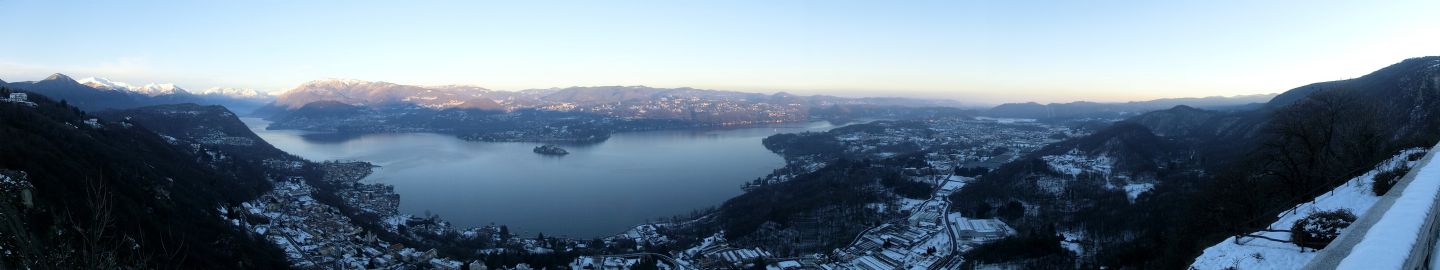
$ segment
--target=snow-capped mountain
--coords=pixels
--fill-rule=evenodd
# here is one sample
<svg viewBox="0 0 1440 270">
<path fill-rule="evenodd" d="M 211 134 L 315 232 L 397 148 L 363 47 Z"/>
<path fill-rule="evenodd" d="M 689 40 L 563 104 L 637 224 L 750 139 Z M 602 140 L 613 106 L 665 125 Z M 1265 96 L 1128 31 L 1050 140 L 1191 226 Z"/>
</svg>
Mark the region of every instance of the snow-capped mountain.
<svg viewBox="0 0 1440 270">
<path fill-rule="evenodd" d="M 77 80 L 79 83 L 96 89 L 118 91 L 132 91 L 135 87 L 135 86 L 122 82 L 116 82 L 105 78 L 90 77 Z"/>
<path fill-rule="evenodd" d="M 39 81 L 4 83 L 5 86 L 28 90 L 56 99 L 60 99 L 87 110 L 116 109 L 131 108 L 154 105 L 192 103 L 208 105 L 223 105 L 234 111 L 246 112 L 273 100 L 275 97 L 252 89 L 232 88 L 213 88 L 194 93 L 171 83 L 151 83 L 139 85 L 98 77 L 92 77 L 76 80 L 66 75 L 57 73 Z"/>
<path fill-rule="evenodd" d="M 326 79 L 307 82 L 278 96 L 274 105 L 288 109 L 297 109 L 312 102 L 328 100 L 355 105 L 382 105 L 411 104 L 431 108 L 464 108 L 495 109 L 501 106 L 485 95 L 492 92 L 484 88 L 468 86 L 450 86 L 428 87 L 395 84 L 387 82 L 346 79 Z"/>
<path fill-rule="evenodd" d="M 189 94 L 189 92 L 182 88 L 170 83 L 157 84 L 155 83 L 151 83 L 140 87 L 134 88 L 130 91 L 150 96 L 155 96 L 177 94 Z"/>
<path fill-rule="evenodd" d="M 191 94 L 184 89 L 179 87 L 172 83 L 151 83 L 140 86 L 124 82 L 119 82 L 104 78 L 92 77 L 77 80 L 79 83 L 99 90 L 124 91 L 141 94 L 152 97 L 156 96 L 178 94 Z"/>
<path fill-rule="evenodd" d="M 66 100 L 69 104 L 89 110 L 135 107 L 137 102 L 127 91 L 115 91 L 108 87 L 102 89 L 79 82 L 64 74 L 56 73 L 38 81 L 26 81 L 5 83 L 6 87 L 21 89 L 59 100 Z"/>
<path fill-rule="evenodd" d="M 213 87 L 199 92 L 197 93 L 201 95 L 212 96 L 219 96 L 242 99 L 265 99 L 269 97 L 266 94 L 253 89 L 243 88 L 219 87 Z"/>
</svg>

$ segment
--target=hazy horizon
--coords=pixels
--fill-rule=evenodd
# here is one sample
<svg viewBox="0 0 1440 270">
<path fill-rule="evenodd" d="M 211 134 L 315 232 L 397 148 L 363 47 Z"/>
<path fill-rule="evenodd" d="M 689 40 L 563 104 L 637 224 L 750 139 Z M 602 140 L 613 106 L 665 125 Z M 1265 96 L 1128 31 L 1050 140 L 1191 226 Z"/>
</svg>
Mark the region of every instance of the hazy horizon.
<svg viewBox="0 0 1440 270">
<path fill-rule="evenodd" d="M 932 2 L 891 5 L 857 2 L 589 3 L 372 3 L 362 6 L 342 2 L 184 3 L 127 2 L 63 3 L 22 1 L 0 3 L 0 14 L 9 19 L 0 29 L 16 40 L 0 44 L 0 50 L 16 53 L 0 56 L 0 79 L 11 81 L 37 80 L 56 72 L 78 77 L 101 77 L 137 84 L 170 82 L 192 90 L 220 87 L 248 88 L 268 92 L 288 90 L 306 81 L 327 78 L 349 78 L 412 85 L 464 84 L 509 91 L 574 86 L 635 85 L 814 95 L 948 99 L 979 106 L 1011 102 L 1119 102 L 1170 98 L 1272 94 L 1310 83 L 1352 78 L 1408 58 L 1440 54 L 1440 37 L 1429 35 L 1427 11 L 1440 7 L 1440 2 L 1415 1 L 1374 3 L 1018 3 Z"/>
<path fill-rule="evenodd" d="M 1236 98 L 1254 96 L 1277 95 L 1281 92 L 1228 95 L 1190 96 L 1152 98 L 1148 99 L 1103 101 L 1093 100 L 1041 101 L 1015 101 L 988 103 L 982 103 L 943 97 L 923 97 L 896 95 L 886 95 L 882 93 L 871 95 L 860 93 L 844 93 L 838 94 L 816 93 L 798 93 L 786 91 L 753 91 L 722 89 L 711 89 L 688 87 L 662 87 L 667 89 L 688 88 L 703 90 L 726 91 L 764 94 L 768 95 L 782 93 L 796 94 L 807 96 L 833 96 L 847 98 L 907 98 L 924 100 L 947 101 L 953 101 L 959 103 L 960 107 L 970 107 L 981 108 L 1010 103 L 1033 103 L 1046 104 L 1080 102 L 1115 103 L 1140 102 L 1167 99 L 1202 98 Z M 640 87 L 663 88 L 643 85 L 603 85 L 516 89 L 495 89 L 487 88 L 482 85 L 456 84 L 442 84 L 440 85 L 411 85 L 425 87 L 454 86 L 469 86 L 485 88 L 489 90 L 498 91 L 517 92 L 535 90 L 558 89 L 581 87 Z M 135 86 L 139 86 L 154 83 L 166 83 L 164 82 L 134 82 L 118 80 L 101 76 L 78 76 L 61 72 L 56 72 L 45 77 L 61 74 L 76 80 L 81 80 L 91 78 L 102 78 Z M 345 78 L 326 78 L 311 81 L 330 80 L 354 80 L 381 83 L 395 83 L 386 81 Z M 260 92 L 272 96 L 279 96 L 294 88 Z M 175 85 L 192 93 L 196 93 L 210 88 L 190 88 L 183 85 Z M 6 81 L 7 82 L 28 82 L 39 81 L 46 78 Z M 226 86 L 215 86 L 222 88 Z"/>
</svg>

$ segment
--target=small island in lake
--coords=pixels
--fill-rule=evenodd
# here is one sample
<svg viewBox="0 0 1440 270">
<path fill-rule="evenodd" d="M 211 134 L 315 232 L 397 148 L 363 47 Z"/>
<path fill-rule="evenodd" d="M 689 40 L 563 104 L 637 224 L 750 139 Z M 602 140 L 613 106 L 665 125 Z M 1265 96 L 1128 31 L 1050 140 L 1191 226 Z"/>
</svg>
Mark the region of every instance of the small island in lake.
<svg viewBox="0 0 1440 270">
<path fill-rule="evenodd" d="M 546 145 L 538 146 L 533 149 L 533 152 L 544 155 L 567 155 L 568 151 L 557 146 L 549 144 Z"/>
</svg>

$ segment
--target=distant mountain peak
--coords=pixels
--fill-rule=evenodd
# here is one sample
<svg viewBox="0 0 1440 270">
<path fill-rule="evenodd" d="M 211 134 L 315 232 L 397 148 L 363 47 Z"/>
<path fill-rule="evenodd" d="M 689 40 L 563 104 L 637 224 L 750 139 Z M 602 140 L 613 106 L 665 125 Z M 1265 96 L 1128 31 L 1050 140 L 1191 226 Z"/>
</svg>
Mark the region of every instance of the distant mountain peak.
<svg viewBox="0 0 1440 270">
<path fill-rule="evenodd" d="M 103 90 L 126 91 L 131 91 L 135 86 L 122 82 L 116 82 L 105 78 L 89 77 L 88 78 L 84 78 L 77 81 L 78 83 L 98 89 Z"/>
<path fill-rule="evenodd" d="M 217 87 L 212 87 L 199 92 L 199 94 L 206 95 L 216 95 L 243 98 L 260 98 L 266 95 L 256 90 L 245 88 Z"/>
<path fill-rule="evenodd" d="M 75 82 L 98 90 L 123 91 L 150 96 L 155 96 L 179 94 L 190 94 L 188 91 L 171 83 L 150 83 L 142 86 L 138 86 L 133 84 L 111 80 L 106 78 L 88 77 Z"/>
<path fill-rule="evenodd" d="M 159 84 L 155 83 L 151 83 L 143 86 L 131 89 L 131 91 L 151 96 L 178 94 L 189 94 L 189 92 L 171 83 L 163 83 Z"/>
<path fill-rule="evenodd" d="M 44 79 L 44 81 L 75 81 L 75 80 L 68 76 L 64 74 L 60 73 L 55 73 Z"/>
<path fill-rule="evenodd" d="M 372 81 L 344 78 L 326 78 L 328 79 L 315 80 L 304 83 L 302 86 L 343 86 L 366 85 L 375 85 L 394 84 L 381 81 Z"/>
<path fill-rule="evenodd" d="M 447 89 L 451 90 L 474 91 L 485 91 L 483 92 L 493 91 L 493 90 L 480 86 L 476 85 L 462 84 L 451 84 L 449 85 L 441 85 L 423 86 L 424 88 L 431 89 Z"/>
<path fill-rule="evenodd" d="M 494 101 L 482 96 L 491 91 L 483 88 L 470 86 L 456 86 L 424 87 L 398 84 L 380 81 L 370 81 L 351 79 L 338 79 L 333 78 L 307 82 L 276 97 L 276 105 L 292 110 L 300 108 L 309 103 L 320 101 L 333 101 L 350 104 L 385 105 L 410 104 L 433 108 L 469 108 L 473 107 L 490 108 L 498 108 Z"/>
<path fill-rule="evenodd" d="M 1171 110 L 1175 110 L 1194 111 L 1199 111 L 1200 109 L 1186 105 L 1177 105 L 1173 107 L 1172 106 Z"/>
</svg>

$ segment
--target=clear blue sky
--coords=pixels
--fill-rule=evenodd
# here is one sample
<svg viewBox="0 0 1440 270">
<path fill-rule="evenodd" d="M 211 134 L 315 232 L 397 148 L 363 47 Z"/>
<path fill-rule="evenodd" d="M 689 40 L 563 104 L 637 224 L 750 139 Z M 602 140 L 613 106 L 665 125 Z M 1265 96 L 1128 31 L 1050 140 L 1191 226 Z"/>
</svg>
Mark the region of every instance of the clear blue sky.
<svg viewBox="0 0 1440 270">
<path fill-rule="evenodd" d="M 193 90 L 221 86 L 280 91 L 317 78 L 351 78 L 411 84 L 472 84 L 500 90 L 596 85 L 639 85 L 853 96 L 907 96 L 948 98 L 980 104 L 1011 101 L 1130 100 L 1172 97 L 1275 93 L 1310 82 L 1351 78 L 1409 57 L 1440 54 L 1440 1 L 843 1 L 509 1 L 487 2 L 399 1 L 192 1 L 180 4 L 136 1 L 0 1 L 0 79 L 11 81 L 35 80 L 59 71 L 77 77 L 99 76 L 132 83 L 174 82 Z"/>
</svg>

